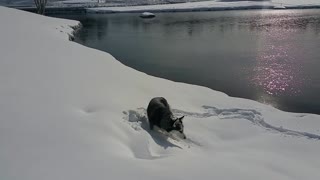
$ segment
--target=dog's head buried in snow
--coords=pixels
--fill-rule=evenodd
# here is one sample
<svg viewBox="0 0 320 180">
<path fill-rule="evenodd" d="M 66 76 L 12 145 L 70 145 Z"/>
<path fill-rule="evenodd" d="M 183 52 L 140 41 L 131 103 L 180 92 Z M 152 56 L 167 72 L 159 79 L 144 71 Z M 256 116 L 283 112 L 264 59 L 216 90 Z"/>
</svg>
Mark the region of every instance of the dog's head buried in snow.
<svg viewBox="0 0 320 180">
<path fill-rule="evenodd" d="M 166 99 L 162 97 L 157 97 L 152 99 L 149 103 L 147 110 L 147 113 L 150 127 L 151 131 L 155 125 L 162 129 L 166 130 L 168 132 L 173 131 L 177 131 L 181 133 L 180 137 L 184 139 L 186 138 L 185 134 L 184 133 L 184 127 L 182 119 L 184 118 L 184 116 L 177 118 L 174 117 L 169 105 Z"/>
</svg>

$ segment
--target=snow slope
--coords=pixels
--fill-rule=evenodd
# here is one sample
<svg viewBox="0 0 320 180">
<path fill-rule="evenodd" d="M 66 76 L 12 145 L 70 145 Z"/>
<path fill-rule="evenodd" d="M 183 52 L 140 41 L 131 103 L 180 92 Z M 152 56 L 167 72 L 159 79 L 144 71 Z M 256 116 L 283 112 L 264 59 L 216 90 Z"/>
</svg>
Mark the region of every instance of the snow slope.
<svg viewBox="0 0 320 180">
<path fill-rule="evenodd" d="M 254 101 L 229 97 L 225 94 L 202 87 L 174 82 L 146 75 L 123 65 L 113 58 L 110 54 L 86 47 L 68 40 L 70 34 L 79 23 L 74 21 L 51 18 L 6 8 L 0 6 L 0 21 L 2 25 L 0 31 L 0 167 L 1 180 L 49 180 L 66 179 L 70 180 L 121 179 L 184 179 L 220 179 L 266 180 L 275 179 L 287 180 L 298 179 L 319 179 L 320 158 L 318 154 L 320 147 L 320 115 L 287 113 Z M 145 115 L 145 109 L 150 99 L 156 96 L 166 97 L 177 115 L 186 115 L 185 124 L 186 141 L 176 141 L 156 132 L 148 130 L 148 125 Z"/>
<path fill-rule="evenodd" d="M 87 12 L 92 13 L 104 13 L 127 12 L 142 12 L 146 11 L 157 12 L 164 12 L 187 11 L 197 11 L 218 10 L 246 9 L 268 8 L 269 9 L 282 7 L 280 8 L 292 8 L 315 7 L 320 7 L 320 0 L 283 0 L 261 1 L 231 1 L 233 2 L 225 1 L 216 1 L 212 0 L 210 1 L 193 2 L 174 4 L 166 4 L 143 6 L 138 6 L 116 7 L 105 7 L 87 8 Z"/>
</svg>

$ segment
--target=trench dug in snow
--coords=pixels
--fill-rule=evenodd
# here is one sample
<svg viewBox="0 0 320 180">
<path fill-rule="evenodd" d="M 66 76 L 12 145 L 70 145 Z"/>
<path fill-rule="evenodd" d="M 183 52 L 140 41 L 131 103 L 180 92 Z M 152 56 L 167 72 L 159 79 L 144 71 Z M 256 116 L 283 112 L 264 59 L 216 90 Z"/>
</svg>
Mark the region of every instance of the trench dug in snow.
<svg viewBox="0 0 320 180">
<path fill-rule="evenodd" d="M 185 140 L 173 138 L 171 134 L 165 133 L 159 129 L 155 129 L 155 131 L 150 130 L 147 117 L 145 108 L 138 108 L 134 110 L 123 111 L 124 116 L 123 119 L 136 131 L 141 132 L 147 134 L 151 137 L 152 141 L 164 149 L 160 152 L 155 149 L 151 146 L 149 142 L 140 142 L 139 147 L 131 147 L 132 152 L 136 158 L 141 159 L 154 159 L 166 157 L 170 154 L 166 154 L 165 150 L 169 148 L 177 148 L 181 150 L 191 148 L 198 148 L 203 145 L 187 135 L 187 139 Z M 222 121 L 227 119 L 236 121 L 241 120 L 245 120 L 249 121 L 253 125 L 261 127 L 270 132 L 274 133 L 278 133 L 289 136 L 296 137 L 311 139 L 320 140 L 320 135 L 304 132 L 297 131 L 288 129 L 281 126 L 279 127 L 275 126 L 264 121 L 262 114 L 256 110 L 252 109 L 240 109 L 236 108 L 230 109 L 221 109 L 214 107 L 206 106 L 202 106 L 205 111 L 204 113 L 200 113 L 188 112 L 176 109 L 172 109 L 175 116 L 183 116 L 200 119 L 203 118 L 215 117 Z M 142 143 L 144 146 L 144 151 L 141 151 L 141 147 Z"/>
</svg>

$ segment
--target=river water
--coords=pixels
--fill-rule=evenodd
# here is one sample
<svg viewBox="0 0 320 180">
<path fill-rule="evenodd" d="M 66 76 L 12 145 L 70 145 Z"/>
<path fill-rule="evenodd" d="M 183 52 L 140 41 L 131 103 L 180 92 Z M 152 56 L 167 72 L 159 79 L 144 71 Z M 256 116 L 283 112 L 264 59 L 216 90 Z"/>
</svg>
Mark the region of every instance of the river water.
<svg viewBox="0 0 320 180">
<path fill-rule="evenodd" d="M 141 19 L 138 14 L 102 14 L 64 15 L 60 17 L 78 20 L 82 22 L 84 28 L 77 34 L 75 42 L 110 53 L 124 64 L 133 68 L 151 75 L 177 81 L 204 86 L 224 92 L 231 96 L 252 99 L 287 111 L 298 112 L 320 113 L 320 10 L 258 10 L 236 11 L 198 12 L 172 13 L 158 13 L 155 19 Z"/>
</svg>

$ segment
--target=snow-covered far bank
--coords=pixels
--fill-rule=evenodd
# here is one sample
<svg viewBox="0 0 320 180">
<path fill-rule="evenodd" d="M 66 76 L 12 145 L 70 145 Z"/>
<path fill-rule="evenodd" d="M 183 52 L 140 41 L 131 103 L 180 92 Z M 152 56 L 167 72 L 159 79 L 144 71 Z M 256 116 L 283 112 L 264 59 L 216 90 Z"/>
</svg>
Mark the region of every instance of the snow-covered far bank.
<svg viewBox="0 0 320 180">
<path fill-rule="evenodd" d="M 300 5 L 302 6 L 319 5 L 320 3 L 318 0 L 272 0 L 270 1 L 274 3 L 278 3 L 288 6 L 300 6 Z"/>
<path fill-rule="evenodd" d="M 159 12 L 163 11 L 167 12 L 180 11 L 193 11 L 216 10 L 248 9 L 257 9 L 266 8 L 271 9 L 300 8 L 320 8 L 320 2 L 317 0 L 253 0 L 249 1 L 241 0 L 98 0 L 50 0 L 47 5 L 50 8 L 95 8 L 100 7 L 97 9 L 91 9 L 88 11 L 93 12 L 105 13 L 116 12 L 132 12 L 151 11 L 155 11 Z M 0 0 L 0 5 L 14 7 L 34 7 L 34 0 Z M 110 7 L 123 7 L 119 9 Z M 131 7 L 133 6 L 143 6 L 141 7 Z"/>
<path fill-rule="evenodd" d="M 101 179 L 185 179 L 241 179 L 245 180 L 268 179 L 290 180 L 295 179 L 319 179 L 320 159 L 318 155 L 320 147 L 320 115 L 287 113 L 251 100 L 229 97 L 223 93 L 197 86 L 174 82 L 146 75 L 123 65 L 107 53 L 86 47 L 68 40 L 73 28 L 79 26 L 79 22 L 41 16 L 8 8 L 0 7 L 0 21 L 2 25 L 0 32 L 0 170 L 1 179 L 10 180 L 52 180 L 63 179 L 74 180 Z M 166 97 L 176 115 L 184 115 L 186 141 L 175 141 L 149 129 L 145 113 L 145 109 L 150 99 L 157 96 Z"/>
<path fill-rule="evenodd" d="M 231 2 L 213 1 L 191 2 L 186 3 L 170 4 L 164 4 L 144 6 L 137 6 L 115 7 L 105 7 L 87 8 L 87 12 L 92 13 L 110 13 L 131 12 L 141 12 L 145 11 L 156 12 L 171 12 L 194 11 L 200 11 L 221 10 L 225 10 L 248 9 L 270 9 L 301 8 L 320 8 L 320 1 L 316 0 L 308 0 L 304 1 L 296 0 L 274 0 L 270 1 L 237 1 Z"/>
</svg>

